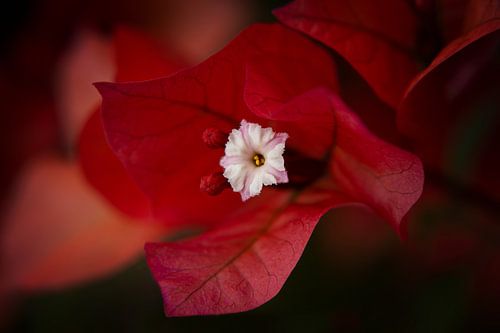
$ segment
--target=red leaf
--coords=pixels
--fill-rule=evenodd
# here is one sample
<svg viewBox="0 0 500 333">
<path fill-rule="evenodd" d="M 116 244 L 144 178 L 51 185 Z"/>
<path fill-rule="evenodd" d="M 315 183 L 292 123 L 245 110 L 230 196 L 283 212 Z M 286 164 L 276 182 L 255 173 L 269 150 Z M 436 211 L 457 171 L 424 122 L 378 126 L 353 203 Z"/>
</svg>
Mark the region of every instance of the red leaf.
<svg viewBox="0 0 500 333">
<path fill-rule="evenodd" d="M 413 80 L 406 90 L 403 102 L 402 104 L 406 103 L 409 96 L 418 84 L 422 80 L 440 65 L 450 58 L 458 54 L 460 51 L 489 34 L 496 32 L 500 27 L 500 19 L 495 19 L 480 26 L 469 33 L 455 40 L 451 43 L 439 53 L 431 64 L 415 78 Z"/>
<path fill-rule="evenodd" d="M 289 40 L 281 44 L 281 50 L 272 56 L 258 57 L 247 64 L 244 97 L 246 103 L 253 113 L 265 119 L 271 119 L 273 128 L 278 132 L 283 131 L 288 133 L 290 137 L 287 143 L 303 154 L 319 159 L 324 157 L 325 153 L 331 148 L 333 136 L 333 114 L 327 99 L 322 98 L 316 90 L 328 88 L 338 90 L 336 79 L 337 75 L 331 56 L 321 48 L 314 46 L 307 39 L 298 38 L 293 34 L 289 34 Z M 314 58 L 314 62 L 309 61 Z"/>
<path fill-rule="evenodd" d="M 124 267 L 141 255 L 143 244 L 147 241 L 159 240 L 166 230 L 151 225 L 135 223 L 103 201 L 84 180 L 75 164 L 51 158 L 36 161 L 23 175 L 5 217 L 0 241 L 3 270 L 0 284 L 12 291 L 16 289 L 32 289 L 61 288 L 108 275 Z"/>
<path fill-rule="evenodd" d="M 203 112 L 203 100 L 196 100 L 191 103 L 187 100 L 182 101 L 182 95 L 175 93 L 182 91 L 188 92 L 194 81 L 178 79 L 177 83 L 164 79 L 128 84 L 99 84 L 98 88 L 103 96 L 103 111 L 104 123 L 111 147 L 136 181 L 152 201 L 154 216 L 175 223 L 205 223 L 216 222 L 218 217 L 241 205 L 241 199 L 229 192 L 225 192 L 215 198 L 199 191 L 199 183 L 202 176 L 212 173 L 218 167 L 222 152 L 207 148 L 202 141 L 202 133 L 208 126 L 228 130 L 234 126 L 223 115 L 216 112 Z"/>
<path fill-rule="evenodd" d="M 85 176 L 89 182 L 105 197 L 114 205 L 125 213 L 132 217 L 145 219 L 151 217 L 151 208 L 150 201 L 138 187 L 127 172 L 122 164 L 114 154 L 108 144 L 105 137 L 100 113 L 96 110 L 87 122 L 81 133 L 79 145 L 79 153 L 80 165 Z"/>
<path fill-rule="evenodd" d="M 412 140 L 427 165 L 441 169 L 446 165 L 450 168 L 449 176 L 459 168 L 464 168 L 465 173 L 482 179 L 483 186 L 493 193 L 498 193 L 498 182 L 494 181 L 498 163 L 498 154 L 492 154 L 497 144 L 494 131 L 495 125 L 499 121 L 494 112 L 498 105 L 498 90 L 500 89 L 497 78 L 499 74 L 498 59 L 498 48 L 500 37 L 500 19 L 489 21 L 449 44 L 435 59 L 410 85 L 398 111 L 397 120 L 399 129 Z M 465 156 L 466 163 L 458 163 L 450 159 L 460 148 L 465 149 L 476 141 L 480 144 Z M 471 170 L 478 167 L 470 164 L 479 160 L 483 152 L 490 156 L 495 162 L 484 163 L 490 172 Z M 476 136 L 468 140 L 468 144 L 464 145 L 459 140 L 467 139 L 474 127 L 473 123 L 478 123 L 483 125 L 482 137 Z M 467 182 L 476 182 L 470 178 Z M 488 133 L 488 125 L 492 129 Z"/>
<path fill-rule="evenodd" d="M 83 172 L 91 184 L 114 205 L 125 213 L 135 218 L 151 218 L 151 209 L 149 200 L 130 177 L 123 165 L 115 155 L 107 143 L 103 128 L 100 109 L 90 117 L 82 131 L 79 140 L 79 157 Z M 123 26 L 115 30 L 114 43 L 117 72 L 116 77 L 117 81 L 128 80 L 143 80 L 168 75 L 180 68 L 180 61 L 169 58 L 168 52 L 160 47 L 157 42 L 137 31 Z"/>
<path fill-rule="evenodd" d="M 365 78 L 382 100 L 393 106 L 397 106 L 399 102 L 405 86 L 417 71 L 417 65 L 413 57 L 416 32 L 416 20 L 405 0 L 394 0 L 384 1 L 383 5 L 376 1 L 366 0 L 333 1 L 311 0 L 297 0 L 286 6 L 274 11 L 275 16 L 283 23 L 308 35 L 324 43 L 335 50 L 343 57 Z"/>
<path fill-rule="evenodd" d="M 168 316 L 180 316 L 234 313 L 252 309 L 268 301 L 278 293 L 299 259 L 308 240 L 320 217 L 331 207 L 343 203 L 343 198 L 331 192 L 318 189 L 311 189 L 302 194 L 285 192 L 267 192 L 267 200 L 261 201 L 261 205 L 250 207 L 229 219 L 220 227 L 195 238 L 175 243 L 146 244 L 146 252 L 148 263 L 161 289 L 165 304 L 165 311 Z"/>
<path fill-rule="evenodd" d="M 441 151 L 439 144 L 445 136 L 443 132 L 448 130 L 451 119 L 457 117 L 457 110 L 452 106 L 463 96 L 477 84 L 485 82 L 478 82 L 484 69 L 491 68 L 494 55 L 495 43 L 498 39 L 498 31 L 500 27 L 500 20 L 497 19 L 484 24 L 451 43 L 444 49 L 440 53 L 428 67 L 415 78 L 409 86 L 398 111 L 398 126 L 404 134 L 417 141 L 426 141 L 425 147 L 433 151 L 434 159 L 436 159 L 436 151 Z"/>
<path fill-rule="evenodd" d="M 213 127 L 228 131 L 236 127 L 241 119 L 268 125 L 249 111 L 243 99 L 243 89 L 247 64 L 252 64 L 268 57 L 277 60 L 285 56 L 291 59 L 290 63 L 297 64 L 296 56 L 301 59 L 307 51 L 314 55 L 319 54 L 319 61 L 326 64 L 325 75 L 334 74 L 333 69 L 320 48 L 298 34 L 276 25 L 256 25 L 244 32 L 226 48 L 200 65 L 167 78 L 143 82 L 124 84 L 97 84 L 98 88 L 103 96 L 103 109 L 104 125 L 112 148 L 147 195 L 152 199 L 155 212 L 161 217 L 181 221 L 215 223 L 225 213 L 241 206 L 240 200 L 233 193 L 224 193 L 214 198 L 199 192 L 199 182 L 201 177 L 217 170 L 222 152 L 207 149 L 201 139 L 204 129 Z M 323 132 L 318 133 L 313 127 L 305 131 L 308 138 L 315 138 L 323 153 L 326 147 L 321 141 L 327 138 Z M 286 128 L 299 128 L 298 117 L 303 121 L 308 115 L 290 114 Z M 312 84 L 310 78 L 300 87 L 300 79 L 304 78 L 306 71 L 299 71 L 298 82 L 292 93 Z M 327 78 L 317 84 L 334 84 L 334 79 Z"/>
<path fill-rule="evenodd" d="M 390 221 L 398 231 L 401 220 L 421 195 L 424 177 L 423 170 L 420 160 L 415 156 L 383 141 L 376 137 L 367 130 L 356 115 L 349 111 L 340 99 L 332 95 L 331 100 L 335 110 L 336 130 L 336 137 L 335 146 L 331 160 L 331 170 L 334 179 L 344 192 L 373 208 L 382 216 Z"/>
<path fill-rule="evenodd" d="M 340 95 L 349 108 L 359 116 L 372 133 L 384 140 L 393 143 L 401 143 L 401 136 L 397 128 L 394 114 L 394 110 L 381 100 L 374 92 L 365 80 L 346 62 L 338 57 L 336 61 L 340 74 L 341 80 Z"/>
<path fill-rule="evenodd" d="M 260 51 L 245 61 L 244 100 L 249 109 L 256 115 L 264 119 L 271 120 L 270 124 L 277 131 L 287 132 L 290 136 L 288 144 L 301 153 L 318 159 L 323 158 L 330 148 L 332 143 L 333 124 L 332 113 L 327 101 L 323 99 L 316 99 L 319 95 L 313 90 L 326 88 L 338 91 L 338 86 L 336 69 L 331 55 L 324 49 L 296 33 L 276 27 L 256 30 L 254 35 L 268 38 L 267 43 L 260 42 Z M 309 61 L 314 58 L 314 62 Z"/>
</svg>

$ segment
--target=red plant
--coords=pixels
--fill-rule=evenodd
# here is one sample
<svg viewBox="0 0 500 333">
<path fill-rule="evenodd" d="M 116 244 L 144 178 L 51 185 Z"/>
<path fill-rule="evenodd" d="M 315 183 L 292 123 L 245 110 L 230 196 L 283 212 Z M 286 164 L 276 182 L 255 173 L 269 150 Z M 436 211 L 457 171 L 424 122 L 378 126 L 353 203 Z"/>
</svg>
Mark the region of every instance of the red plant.
<svg viewBox="0 0 500 333">
<path fill-rule="evenodd" d="M 154 216 L 168 224 L 210 226 L 208 231 L 196 237 L 178 242 L 146 244 L 146 252 L 149 265 L 162 290 L 167 316 L 231 313 L 252 309 L 271 299 L 280 289 L 298 260 L 319 218 L 331 208 L 350 203 L 360 203 L 370 207 L 386 219 L 399 231 L 401 220 L 420 195 L 423 184 L 423 172 L 418 158 L 374 136 L 340 98 L 335 62 L 325 49 L 297 33 L 277 25 L 255 25 L 246 30 L 223 50 L 199 65 L 165 78 L 141 82 L 96 84 L 103 97 L 102 112 L 106 134 L 111 147 L 132 177 L 150 200 Z M 288 133 L 289 137 L 284 159 L 290 183 L 271 189 L 266 188 L 260 196 L 242 202 L 239 195 L 228 190 L 216 196 L 209 196 L 198 189 L 202 176 L 222 171 L 219 166 L 222 150 L 208 149 L 201 137 L 206 129 L 216 128 L 226 132 L 236 128 L 242 119 Z"/>
</svg>

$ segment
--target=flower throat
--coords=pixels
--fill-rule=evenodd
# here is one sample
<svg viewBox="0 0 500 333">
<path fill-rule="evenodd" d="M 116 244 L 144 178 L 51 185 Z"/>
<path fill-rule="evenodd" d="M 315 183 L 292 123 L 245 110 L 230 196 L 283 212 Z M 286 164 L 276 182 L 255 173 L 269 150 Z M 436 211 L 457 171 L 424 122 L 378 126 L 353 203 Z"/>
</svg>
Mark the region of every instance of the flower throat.
<svg viewBox="0 0 500 333">
<path fill-rule="evenodd" d="M 253 156 L 252 160 L 255 165 L 255 166 L 259 167 L 264 165 L 265 163 L 265 159 L 263 155 L 257 153 Z"/>
</svg>

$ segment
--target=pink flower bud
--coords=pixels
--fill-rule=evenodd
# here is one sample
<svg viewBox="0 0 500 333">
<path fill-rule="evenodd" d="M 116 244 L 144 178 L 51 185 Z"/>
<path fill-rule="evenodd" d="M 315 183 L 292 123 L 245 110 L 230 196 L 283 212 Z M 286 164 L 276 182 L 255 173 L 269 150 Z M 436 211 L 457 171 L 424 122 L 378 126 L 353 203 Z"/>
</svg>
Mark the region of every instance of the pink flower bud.
<svg viewBox="0 0 500 333">
<path fill-rule="evenodd" d="M 228 139 L 228 134 L 219 129 L 213 128 L 208 128 L 203 132 L 202 137 L 203 141 L 207 146 L 208 147 L 214 149 L 220 148 L 224 148 L 226 143 Z"/>
<path fill-rule="evenodd" d="M 216 172 L 218 173 L 213 173 L 209 175 L 201 177 L 200 186 L 200 190 L 214 196 L 220 194 L 224 189 L 230 187 L 226 179 L 221 172 Z"/>
</svg>

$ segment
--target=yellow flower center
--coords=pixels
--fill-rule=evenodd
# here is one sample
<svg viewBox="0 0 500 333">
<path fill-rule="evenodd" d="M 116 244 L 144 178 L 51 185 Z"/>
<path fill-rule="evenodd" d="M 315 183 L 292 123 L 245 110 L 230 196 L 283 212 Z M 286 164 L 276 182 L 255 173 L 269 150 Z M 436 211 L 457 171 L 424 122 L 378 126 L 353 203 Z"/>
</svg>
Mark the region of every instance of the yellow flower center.
<svg viewBox="0 0 500 333">
<path fill-rule="evenodd" d="M 252 159 L 252 160 L 255 165 L 255 166 L 259 167 L 265 164 L 265 159 L 263 155 L 259 154 L 255 154 Z"/>
</svg>

